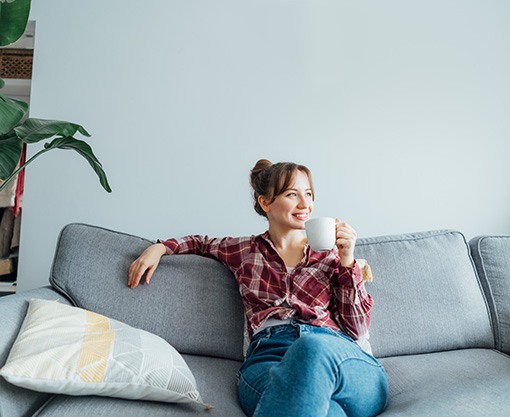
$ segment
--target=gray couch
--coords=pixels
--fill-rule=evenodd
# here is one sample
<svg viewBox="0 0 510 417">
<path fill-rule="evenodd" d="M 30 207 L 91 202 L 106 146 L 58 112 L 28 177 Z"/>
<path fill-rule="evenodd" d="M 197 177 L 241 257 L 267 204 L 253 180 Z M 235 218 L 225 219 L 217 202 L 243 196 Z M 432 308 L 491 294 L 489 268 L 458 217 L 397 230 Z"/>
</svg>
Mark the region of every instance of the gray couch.
<svg viewBox="0 0 510 417">
<path fill-rule="evenodd" d="M 386 417 L 406 416 L 510 416 L 510 410 L 510 277 L 510 237 L 479 237 L 467 243 L 462 234 L 454 231 L 433 231 L 421 233 L 358 239 L 356 256 L 370 261 L 375 279 L 367 286 L 375 300 L 370 339 L 375 356 L 379 358 L 387 370 L 391 387 L 389 407 L 382 415 Z M 65 227 L 59 238 L 48 287 L 0 298 L 0 366 L 4 363 L 24 317 L 28 298 L 56 299 L 85 308 L 162 336 L 181 352 L 195 376 L 204 401 L 215 405 L 211 412 L 196 405 L 133 401 L 99 397 L 52 396 L 15 387 L 0 378 L 0 416 L 5 417 L 30 416 L 154 416 L 177 417 L 195 415 L 226 417 L 244 415 L 237 402 L 236 373 L 243 358 L 243 322 L 241 301 L 232 274 L 216 261 L 191 255 L 164 257 L 150 285 L 142 285 L 133 290 L 125 285 L 129 264 L 152 242 L 146 239 L 82 224 L 73 224 Z"/>
</svg>

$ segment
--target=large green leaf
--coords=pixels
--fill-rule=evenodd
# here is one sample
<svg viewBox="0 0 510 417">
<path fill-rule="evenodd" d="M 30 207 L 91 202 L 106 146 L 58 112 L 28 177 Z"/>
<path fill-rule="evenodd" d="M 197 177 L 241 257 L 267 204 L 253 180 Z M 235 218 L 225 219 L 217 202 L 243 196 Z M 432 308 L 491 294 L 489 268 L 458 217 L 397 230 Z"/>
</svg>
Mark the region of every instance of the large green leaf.
<svg viewBox="0 0 510 417">
<path fill-rule="evenodd" d="M 112 191 L 110 187 L 105 173 L 100 162 L 93 153 L 92 148 L 85 142 L 71 137 L 55 138 L 51 143 L 47 143 L 44 147 L 48 150 L 53 149 L 69 149 L 74 150 L 84 157 L 89 163 L 98 176 L 100 182 L 104 189 L 108 192 Z"/>
<path fill-rule="evenodd" d="M 31 4 L 31 0 L 7 0 L 7 2 L 0 2 L 0 46 L 5 46 L 13 43 L 21 37 L 25 30 L 28 21 L 30 8 Z"/>
<path fill-rule="evenodd" d="M 0 135 L 3 135 L 11 131 L 24 117 L 28 110 L 28 104 L 24 102 L 16 100 L 0 95 Z"/>
<path fill-rule="evenodd" d="M 13 134 L 11 135 L 5 135 L 0 138 L 0 179 L 4 180 L 8 178 L 15 170 L 20 160 L 22 151 L 22 142 Z"/>
<path fill-rule="evenodd" d="M 54 136 L 71 137 L 78 132 L 85 136 L 90 137 L 90 134 L 80 125 L 68 122 L 42 119 L 29 118 L 21 125 L 15 128 L 15 132 L 20 139 L 27 144 L 39 142 L 40 141 Z"/>
</svg>

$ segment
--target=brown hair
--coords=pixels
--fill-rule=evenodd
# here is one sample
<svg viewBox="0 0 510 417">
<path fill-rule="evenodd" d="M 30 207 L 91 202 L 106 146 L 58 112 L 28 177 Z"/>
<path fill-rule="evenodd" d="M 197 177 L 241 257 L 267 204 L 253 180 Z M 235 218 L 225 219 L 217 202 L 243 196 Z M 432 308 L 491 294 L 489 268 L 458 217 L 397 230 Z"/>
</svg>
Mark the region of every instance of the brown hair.
<svg viewBox="0 0 510 417">
<path fill-rule="evenodd" d="M 262 216 L 267 217 L 265 212 L 260 205 L 258 201 L 258 196 L 263 196 L 269 200 L 270 204 L 291 185 L 291 183 L 295 177 L 297 171 L 301 171 L 307 175 L 312 192 L 312 198 L 314 194 L 311 171 L 305 166 L 290 162 L 281 162 L 274 164 L 266 159 L 260 159 L 255 165 L 250 174 L 250 183 L 253 189 L 254 207 L 255 211 Z"/>
</svg>

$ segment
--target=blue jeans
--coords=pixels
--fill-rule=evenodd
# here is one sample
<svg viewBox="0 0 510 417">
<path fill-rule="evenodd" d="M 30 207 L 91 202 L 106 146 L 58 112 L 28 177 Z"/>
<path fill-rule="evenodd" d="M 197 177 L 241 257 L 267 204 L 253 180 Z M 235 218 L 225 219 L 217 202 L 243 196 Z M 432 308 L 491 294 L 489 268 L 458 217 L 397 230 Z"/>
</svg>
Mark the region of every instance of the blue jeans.
<svg viewBox="0 0 510 417">
<path fill-rule="evenodd" d="M 303 324 L 293 320 L 290 324 L 271 327 L 261 331 L 255 335 L 248 349 L 246 359 L 239 371 L 239 397 L 242 408 L 248 416 L 263 417 L 341 417 L 345 416 L 360 417 L 375 416 L 384 410 L 388 397 L 388 383 L 385 371 L 376 359 L 362 350 L 353 340 L 340 332 L 331 329 Z"/>
</svg>

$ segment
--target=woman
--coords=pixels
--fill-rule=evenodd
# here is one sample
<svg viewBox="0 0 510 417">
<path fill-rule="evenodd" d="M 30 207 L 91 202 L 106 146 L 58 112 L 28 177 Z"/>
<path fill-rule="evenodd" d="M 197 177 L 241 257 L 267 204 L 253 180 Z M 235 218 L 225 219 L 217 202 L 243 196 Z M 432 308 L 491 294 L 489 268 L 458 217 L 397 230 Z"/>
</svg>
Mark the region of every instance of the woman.
<svg viewBox="0 0 510 417">
<path fill-rule="evenodd" d="M 251 172 L 255 211 L 268 219 L 269 229 L 261 235 L 239 238 L 211 238 L 200 236 L 189 236 L 179 239 L 171 239 L 151 245 L 132 264 L 129 270 L 128 286 L 136 288 L 143 276 L 148 284 L 163 254 L 198 254 L 219 260 L 233 272 L 239 285 L 251 340 L 244 362 L 239 372 L 239 396 L 241 405 L 247 416 L 266 417 L 304 416 L 308 417 L 373 416 L 384 410 L 388 395 L 388 385 L 385 371 L 375 358 L 362 350 L 354 340 L 368 332 L 372 299 L 365 289 L 361 270 L 354 257 L 356 234 L 354 228 L 336 219 L 336 247 L 328 252 L 314 252 L 307 244 L 307 240 L 302 231 L 313 210 L 314 204 L 314 192 L 310 170 L 304 166 L 286 162 L 274 164 L 266 160 L 259 160 Z"/>
</svg>

